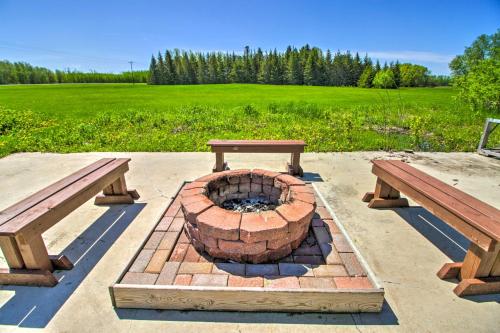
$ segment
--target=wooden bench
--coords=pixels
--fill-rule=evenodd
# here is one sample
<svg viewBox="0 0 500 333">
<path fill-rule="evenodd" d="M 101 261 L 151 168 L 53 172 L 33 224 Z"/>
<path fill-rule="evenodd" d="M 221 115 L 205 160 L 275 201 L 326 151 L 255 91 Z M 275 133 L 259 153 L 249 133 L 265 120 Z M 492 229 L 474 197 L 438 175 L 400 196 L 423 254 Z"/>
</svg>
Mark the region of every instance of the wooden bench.
<svg viewBox="0 0 500 333">
<path fill-rule="evenodd" d="M 379 208 L 402 207 L 408 206 L 408 200 L 400 197 L 400 191 L 409 197 L 468 238 L 472 242 L 462 263 L 446 263 L 437 274 L 442 279 L 457 278 L 461 281 L 453 291 L 459 296 L 495 293 L 500 292 L 500 210 L 493 207 L 401 161 L 393 160 L 374 160 L 372 171 L 377 177 L 375 192 L 367 192 L 362 200 L 369 203 L 369 208 Z"/>
<path fill-rule="evenodd" d="M 58 282 L 51 272 L 55 269 L 71 269 L 74 265 L 64 256 L 49 256 L 41 234 L 50 228 L 74 210 L 103 190 L 103 194 L 95 198 L 95 204 L 132 204 L 139 196 L 136 191 L 127 189 L 124 175 L 129 169 L 128 165 L 129 159 L 104 158 L 41 190 L 21 201 L 0 212 L 0 246 L 10 269 L 0 269 L 0 284 L 20 284 L 52 286 Z"/>
<path fill-rule="evenodd" d="M 292 175 L 303 175 L 303 171 L 300 165 L 300 154 L 304 152 L 305 142 L 301 140 L 210 140 L 207 145 L 211 146 L 211 151 L 216 153 L 216 162 L 212 172 L 218 172 L 228 169 L 227 163 L 224 162 L 224 153 L 291 153 L 291 161 L 287 165 L 287 172 Z"/>
</svg>

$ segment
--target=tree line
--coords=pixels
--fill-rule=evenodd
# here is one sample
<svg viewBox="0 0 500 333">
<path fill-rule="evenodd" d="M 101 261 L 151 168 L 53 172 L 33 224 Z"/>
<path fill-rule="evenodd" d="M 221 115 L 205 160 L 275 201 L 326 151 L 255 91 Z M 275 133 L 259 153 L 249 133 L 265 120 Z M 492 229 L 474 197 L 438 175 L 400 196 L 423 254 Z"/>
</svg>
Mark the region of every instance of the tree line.
<svg viewBox="0 0 500 333">
<path fill-rule="evenodd" d="M 66 70 L 67 71 L 57 70 L 53 71 L 47 68 L 34 66 L 24 62 L 18 62 L 0 61 L 0 84 L 39 84 L 62 83 L 125 83 L 140 82 L 144 83 L 148 82 L 149 76 L 149 71 L 145 71 L 123 72 L 118 74 L 112 73 L 85 72 Z"/>
<path fill-rule="evenodd" d="M 358 54 L 336 52 L 334 55 L 329 49 L 325 52 L 318 48 L 305 45 L 299 49 L 288 46 L 285 52 L 272 51 L 264 52 L 259 48 L 255 51 L 246 46 L 242 54 L 215 52 L 205 53 L 188 51 L 170 50 L 151 57 L 148 83 L 153 85 L 239 83 L 283 84 L 298 85 L 331 86 L 357 86 L 367 88 L 373 87 L 382 88 L 417 87 L 448 85 L 451 80 L 446 76 L 433 76 L 425 66 L 398 62 L 381 65 L 378 60 L 374 63 L 366 54 L 362 59 Z"/>
</svg>

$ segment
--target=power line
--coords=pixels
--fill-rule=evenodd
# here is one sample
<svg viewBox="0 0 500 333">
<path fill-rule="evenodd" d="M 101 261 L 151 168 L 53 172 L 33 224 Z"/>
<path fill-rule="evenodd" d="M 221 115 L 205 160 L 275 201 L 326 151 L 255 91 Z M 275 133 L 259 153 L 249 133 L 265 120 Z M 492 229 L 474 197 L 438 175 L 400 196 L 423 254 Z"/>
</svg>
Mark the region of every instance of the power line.
<svg viewBox="0 0 500 333">
<path fill-rule="evenodd" d="M 133 65 L 134 61 L 129 61 L 130 67 L 131 67 L 132 81 L 133 85 L 135 85 L 134 73 L 133 69 Z"/>
<path fill-rule="evenodd" d="M 63 56 L 71 56 L 86 60 L 102 62 L 112 62 L 114 63 L 124 61 L 121 59 L 106 57 L 90 55 L 85 55 L 74 52 L 65 51 L 46 48 L 36 46 L 32 46 L 24 44 L 7 42 L 7 41 L 0 40 L 0 48 L 7 49 L 22 51 L 37 51 L 42 52 L 48 54 L 53 54 Z M 137 62 L 133 62 L 136 64 L 147 66 L 147 63 Z"/>
</svg>

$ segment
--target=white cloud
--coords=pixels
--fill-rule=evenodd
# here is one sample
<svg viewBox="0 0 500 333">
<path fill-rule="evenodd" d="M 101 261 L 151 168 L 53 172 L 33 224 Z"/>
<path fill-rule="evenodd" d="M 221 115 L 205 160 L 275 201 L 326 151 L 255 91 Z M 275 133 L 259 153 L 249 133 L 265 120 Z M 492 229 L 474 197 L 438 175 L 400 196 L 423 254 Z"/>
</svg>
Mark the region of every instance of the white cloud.
<svg viewBox="0 0 500 333">
<path fill-rule="evenodd" d="M 449 63 L 454 57 L 454 55 L 439 54 L 433 52 L 411 51 L 368 51 L 360 53 L 367 53 L 370 57 L 382 59 L 393 60 L 420 62 L 438 63 L 445 64 Z"/>
</svg>

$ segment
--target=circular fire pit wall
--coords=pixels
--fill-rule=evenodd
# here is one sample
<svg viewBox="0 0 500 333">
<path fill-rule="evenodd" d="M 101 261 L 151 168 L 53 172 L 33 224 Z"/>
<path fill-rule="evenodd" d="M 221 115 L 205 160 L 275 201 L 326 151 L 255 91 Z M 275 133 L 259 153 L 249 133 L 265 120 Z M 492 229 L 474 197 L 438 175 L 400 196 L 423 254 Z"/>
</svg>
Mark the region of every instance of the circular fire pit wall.
<svg viewBox="0 0 500 333">
<path fill-rule="evenodd" d="M 316 205 L 313 190 L 302 181 L 292 176 L 264 170 L 256 169 L 252 170 L 230 170 L 204 176 L 185 186 L 181 194 L 181 206 L 186 218 L 184 227 L 185 233 L 197 250 L 205 251 L 213 257 L 241 262 L 259 263 L 277 260 L 290 254 L 306 237 Z"/>
</svg>

